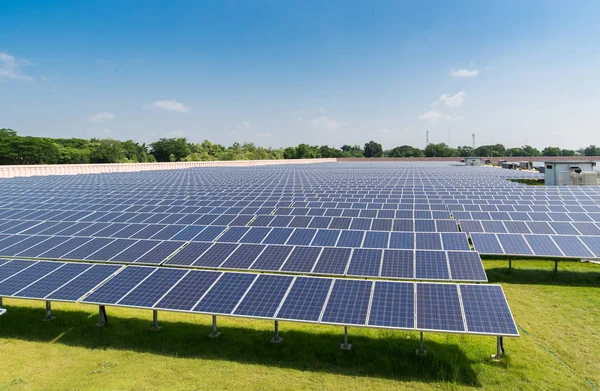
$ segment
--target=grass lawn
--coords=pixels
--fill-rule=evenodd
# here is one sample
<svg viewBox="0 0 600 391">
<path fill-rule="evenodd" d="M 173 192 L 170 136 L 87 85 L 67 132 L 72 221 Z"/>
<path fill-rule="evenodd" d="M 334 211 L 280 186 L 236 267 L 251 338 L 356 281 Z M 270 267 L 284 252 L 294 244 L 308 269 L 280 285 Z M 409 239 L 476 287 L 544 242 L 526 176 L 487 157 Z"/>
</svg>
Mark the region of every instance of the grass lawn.
<svg viewBox="0 0 600 391">
<path fill-rule="evenodd" d="M 553 275 L 553 262 L 535 261 L 513 261 L 513 271 L 508 272 L 507 261 L 484 261 L 490 281 L 502 283 L 521 334 L 521 338 L 505 338 L 506 359 L 494 363 L 489 356 L 495 352 L 495 338 L 425 333 L 425 346 L 429 354 L 422 358 L 415 355 L 419 333 L 353 328 L 349 330 L 353 351 L 340 352 L 343 328 L 280 322 L 280 332 L 285 341 L 277 346 L 268 343 L 273 334 L 271 322 L 219 317 L 219 328 L 223 333 L 216 341 L 206 337 L 211 332 L 211 317 L 161 312 L 158 319 L 163 329 L 151 332 L 151 312 L 108 307 L 109 325 L 96 328 L 97 307 L 72 304 L 52 303 L 56 319 L 43 323 L 44 302 L 4 299 L 4 305 L 10 311 L 0 319 L 0 390 L 50 389 L 54 390 L 173 389 L 180 390 L 237 389 L 343 389 L 347 390 L 374 389 L 463 389 L 508 390 L 529 389 L 552 390 L 593 390 L 600 387 L 600 265 L 560 262 L 558 275 Z"/>
</svg>

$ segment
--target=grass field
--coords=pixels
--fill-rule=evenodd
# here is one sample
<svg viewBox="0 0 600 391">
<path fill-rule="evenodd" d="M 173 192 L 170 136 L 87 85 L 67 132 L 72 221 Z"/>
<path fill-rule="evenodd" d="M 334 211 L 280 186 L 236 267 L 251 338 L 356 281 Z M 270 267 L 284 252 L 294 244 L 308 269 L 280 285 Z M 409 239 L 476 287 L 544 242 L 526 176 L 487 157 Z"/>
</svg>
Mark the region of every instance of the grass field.
<svg viewBox="0 0 600 391">
<path fill-rule="evenodd" d="M 504 339 L 507 356 L 502 362 L 491 361 L 490 354 L 495 352 L 495 338 L 425 333 L 425 346 L 429 354 L 421 359 L 413 353 L 418 346 L 418 333 L 354 328 L 349 329 L 353 351 L 340 352 L 343 328 L 280 322 L 283 344 L 275 345 L 268 343 L 273 334 L 271 322 L 219 317 L 219 327 L 223 334 L 216 340 L 209 339 L 211 317 L 171 313 L 158 313 L 162 330 L 151 332 L 151 311 L 108 308 L 110 324 L 102 328 L 96 327 L 97 307 L 71 304 L 52 303 L 56 319 L 43 323 L 43 302 L 5 299 L 4 305 L 10 311 L 0 319 L 0 390 L 24 390 L 47 389 L 57 390 L 170 389 L 180 390 L 201 389 L 319 389 L 486 389 L 594 390 L 600 387 L 600 265 L 561 262 L 557 276 L 553 274 L 554 263 L 539 261 L 515 261 L 510 272 L 505 261 L 484 261 L 490 282 L 502 283 L 522 337 Z"/>
</svg>

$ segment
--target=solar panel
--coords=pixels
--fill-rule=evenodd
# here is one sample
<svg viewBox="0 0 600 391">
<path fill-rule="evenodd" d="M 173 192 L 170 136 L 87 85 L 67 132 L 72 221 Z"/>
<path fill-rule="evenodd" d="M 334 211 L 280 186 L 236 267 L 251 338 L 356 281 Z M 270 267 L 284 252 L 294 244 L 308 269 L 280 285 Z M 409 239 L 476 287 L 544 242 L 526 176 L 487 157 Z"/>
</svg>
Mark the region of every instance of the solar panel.
<svg viewBox="0 0 600 391">
<path fill-rule="evenodd" d="M 126 294 L 156 270 L 156 268 L 150 267 L 129 266 L 123 270 L 99 288 L 82 300 L 83 303 L 106 304 L 115 304 Z"/>
<path fill-rule="evenodd" d="M 194 263 L 213 243 L 199 242 L 193 243 L 188 244 L 184 247 L 164 264 L 171 265 L 175 265 L 188 266 Z"/>
<path fill-rule="evenodd" d="M 436 331 L 459 332 L 464 332 L 465 330 L 457 286 L 452 284 L 417 283 L 417 329 Z"/>
<path fill-rule="evenodd" d="M 47 275 L 36 282 L 13 294 L 14 297 L 31 298 L 35 298 L 42 299 L 88 269 L 93 266 L 89 264 L 66 264 L 53 273 Z"/>
<path fill-rule="evenodd" d="M 353 276 L 369 276 L 374 277 L 379 276 L 382 258 L 382 250 L 364 249 L 355 249 L 352 254 L 352 257 L 346 274 Z"/>
<path fill-rule="evenodd" d="M 347 280 L 339 279 L 335 281 L 321 320 L 322 323 L 326 323 L 350 325 L 365 325 L 366 321 L 373 282 L 362 280 Z"/>
<path fill-rule="evenodd" d="M 519 334 L 501 286 L 497 285 L 465 285 L 460 285 L 460 292 L 464 309 L 467 331 L 471 333 L 476 333 L 496 335 L 518 336 Z"/>
<path fill-rule="evenodd" d="M 313 273 L 335 275 L 344 275 L 352 250 L 347 248 L 337 248 L 326 247 L 323 250 L 313 270 Z"/>
<path fill-rule="evenodd" d="M 550 237 L 545 235 L 524 235 L 524 237 L 527 242 L 532 250 L 534 255 L 539 256 L 553 256 L 562 257 L 563 254 Z"/>
<path fill-rule="evenodd" d="M 267 236 L 262 243 L 267 244 L 285 244 L 288 239 L 293 232 L 293 228 L 273 228 Z"/>
<path fill-rule="evenodd" d="M 265 248 L 266 246 L 262 245 L 246 244 L 242 244 L 229 256 L 221 266 L 222 268 L 241 269 L 248 269 Z"/>
<path fill-rule="evenodd" d="M 83 273 L 73 279 L 58 289 L 44 297 L 48 300 L 57 301 L 76 301 L 119 270 L 120 270 L 122 266 L 112 265 L 93 265 Z"/>
<path fill-rule="evenodd" d="M 341 234 L 337 243 L 337 247 L 361 247 L 365 231 L 348 230 L 342 230 Z"/>
<path fill-rule="evenodd" d="M 314 322 L 319 321 L 322 310 L 329 293 L 333 280 L 328 278 L 297 277 L 294 282 L 287 296 L 275 317 L 277 319 Z"/>
<path fill-rule="evenodd" d="M 415 328 L 414 316 L 415 312 L 414 305 L 414 283 L 390 282 L 376 281 L 375 284 L 370 312 L 368 322 L 369 326 L 411 329 Z"/>
<path fill-rule="evenodd" d="M 475 250 L 482 254 L 505 254 L 495 234 L 488 234 L 472 233 L 471 237 Z"/>
<path fill-rule="evenodd" d="M 428 251 L 416 250 L 416 273 L 415 275 L 417 279 L 430 279 L 428 280 L 446 279 L 450 278 L 448 270 L 448 266 L 445 252 L 441 251 Z"/>
<path fill-rule="evenodd" d="M 450 251 L 447 254 L 450 271 L 451 276 L 453 280 L 464 281 L 487 281 L 486 274 L 480 257 L 478 253 L 470 251 L 462 251 L 458 252 Z"/>
<path fill-rule="evenodd" d="M 279 306 L 293 279 L 291 276 L 267 275 L 260 275 L 235 310 L 233 314 L 238 315 L 256 317 L 272 318 L 275 314 Z"/>
<path fill-rule="evenodd" d="M 279 270 L 291 252 L 293 248 L 288 246 L 269 245 L 264 250 L 252 265 L 250 268 L 256 270 Z"/>
<path fill-rule="evenodd" d="M 145 253 L 135 260 L 134 262 L 144 264 L 160 264 L 164 261 L 177 250 L 185 244 L 179 242 L 163 241 L 149 251 Z"/>
<path fill-rule="evenodd" d="M 332 230 L 320 229 L 316 234 L 311 244 L 311 245 L 316 246 L 335 246 L 335 245 L 340 234 L 340 230 Z"/>
<path fill-rule="evenodd" d="M 159 268 L 140 284 L 137 286 L 117 302 L 121 305 L 139 307 L 151 307 L 181 279 L 187 272 L 187 271 L 179 269 L 163 269 Z"/>
<path fill-rule="evenodd" d="M 505 254 L 520 255 L 532 255 L 533 253 L 529 247 L 527 243 L 521 234 L 497 234 L 497 237 L 504 250 Z"/>
<path fill-rule="evenodd" d="M 215 243 L 212 247 L 202 254 L 193 264 L 193 266 L 214 267 L 219 267 L 233 252 L 238 246 L 237 244 L 227 243 Z"/>
<path fill-rule="evenodd" d="M 209 289 L 223 273 L 208 271 L 198 271 L 192 270 L 159 301 L 153 308 L 184 311 L 191 311 L 199 300 L 204 296 Z"/>
<path fill-rule="evenodd" d="M 294 248 L 292 252 L 285 263 L 281 269 L 281 271 L 295 272 L 310 273 L 312 270 L 320 254 L 321 254 L 322 248 L 318 247 L 309 247 L 299 246 Z"/>
<path fill-rule="evenodd" d="M 434 250 L 442 250 L 442 245 L 439 233 L 424 233 L 418 232 L 414 235 L 416 236 L 416 240 L 415 244 L 417 249 Z"/>
<path fill-rule="evenodd" d="M 579 239 L 577 236 L 561 236 L 555 235 L 551 236 L 554 241 L 558 246 L 562 252 L 566 257 L 587 258 L 592 258 L 593 254 L 589 250 Z"/>
<path fill-rule="evenodd" d="M 235 308 L 237 304 L 254 281 L 257 276 L 256 274 L 238 273 L 228 273 L 223 275 L 193 309 L 194 312 L 200 312 L 212 314 L 230 314 Z"/>
<path fill-rule="evenodd" d="M 3 265 L 0 269 L 0 282 L 30 267 L 37 263 L 36 261 L 16 260 L 12 260 L 8 263 Z"/>
<path fill-rule="evenodd" d="M 595 257 L 600 258 L 600 237 L 584 236 L 583 236 L 579 238 L 594 255 Z"/>
<path fill-rule="evenodd" d="M 444 250 L 463 250 L 467 251 L 471 249 L 467 237 L 465 233 L 455 233 L 445 232 L 440 234 L 441 236 Z"/>
<path fill-rule="evenodd" d="M 403 232 L 391 232 L 390 237 L 389 248 L 396 249 L 415 249 L 415 239 L 413 233 Z"/>
<path fill-rule="evenodd" d="M 243 237 L 238 241 L 241 243 L 253 243 L 257 244 L 262 242 L 272 229 L 264 227 L 251 227 Z"/>
</svg>

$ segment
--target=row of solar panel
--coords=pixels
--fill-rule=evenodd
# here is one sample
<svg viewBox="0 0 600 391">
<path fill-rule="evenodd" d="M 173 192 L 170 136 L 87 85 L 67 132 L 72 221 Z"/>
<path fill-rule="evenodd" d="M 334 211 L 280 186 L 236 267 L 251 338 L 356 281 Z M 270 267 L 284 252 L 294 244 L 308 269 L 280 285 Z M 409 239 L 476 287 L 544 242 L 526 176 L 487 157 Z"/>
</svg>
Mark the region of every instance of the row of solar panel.
<svg viewBox="0 0 600 391">
<path fill-rule="evenodd" d="M 479 221 L 475 220 L 460 220 L 461 230 L 469 234 L 474 232 L 497 233 L 520 233 L 527 234 L 531 233 L 536 234 L 557 235 L 572 235 L 595 236 L 600 236 L 600 223 L 582 222 L 554 222 L 532 221 L 510 221 L 488 220 Z"/>
<path fill-rule="evenodd" d="M 399 279 L 477 281 L 488 281 L 480 257 L 476 252 L 469 251 L 390 250 L 295 246 L 213 243 L 189 243 L 165 263 L 166 265 L 189 266 L 205 268 L 235 269 L 265 271 L 270 271 L 347 276 L 380 277 Z"/>
<path fill-rule="evenodd" d="M 475 249 L 482 254 L 497 255 L 497 254 L 508 255 L 536 257 L 549 257 L 583 259 L 596 258 L 600 258 L 600 237 L 596 236 L 545 235 L 511 234 L 473 233 L 471 236 Z"/>
<path fill-rule="evenodd" d="M 139 240 L 57 236 L 0 235 L 0 256 L 8 257 L 17 256 L 29 258 L 54 259 L 83 260 L 108 261 L 126 263 L 160 264 L 171 255 L 185 244 L 185 242 L 177 241 Z"/>
<path fill-rule="evenodd" d="M 140 226 L 146 224 L 161 225 L 174 224 L 180 226 L 190 225 L 241 226 L 249 225 L 256 226 L 346 229 L 366 230 L 440 232 L 457 232 L 456 222 L 451 222 L 448 212 L 434 213 L 429 212 L 423 213 L 408 211 L 410 213 L 400 213 L 396 210 L 396 215 L 403 216 L 407 218 L 334 217 L 316 216 L 232 215 L 174 215 L 162 214 L 158 215 L 146 214 L 137 214 L 132 217 L 125 214 L 118 214 L 114 216 L 109 214 L 84 217 L 76 215 L 46 219 L 42 217 L 28 216 L 19 216 L 13 219 L 6 219 L 0 222 L 0 232 L 7 233 L 18 233 L 35 226 L 42 222 L 46 225 L 62 223 L 79 223 L 83 224 L 100 223 L 106 224 L 111 223 L 124 225 L 129 224 L 136 224 Z M 440 223 L 433 222 L 434 219 Z M 416 218 L 412 218 L 413 214 Z"/>
<path fill-rule="evenodd" d="M 352 326 L 380 327 L 411 330 L 517 336 L 518 332 L 501 287 L 497 285 L 443 284 L 341 279 L 264 274 L 256 274 L 129 266 L 119 270 L 119 266 L 18 260 L 0 260 L 0 296 L 32 299 L 77 301 L 86 296 L 81 302 L 89 304 L 124 306 L 148 309 L 235 316 Z"/>
<path fill-rule="evenodd" d="M 600 213 L 590 213 L 544 212 L 474 212 L 458 211 L 452 213 L 455 220 L 503 220 L 522 221 L 569 222 L 600 222 Z"/>
<path fill-rule="evenodd" d="M 458 212 L 462 211 L 471 212 L 546 212 L 579 213 L 600 213 L 600 206 L 596 205 L 545 205 L 542 203 L 538 203 L 533 205 L 513 204 L 515 205 L 507 204 L 448 204 L 449 209 L 453 212 Z"/>
</svg>

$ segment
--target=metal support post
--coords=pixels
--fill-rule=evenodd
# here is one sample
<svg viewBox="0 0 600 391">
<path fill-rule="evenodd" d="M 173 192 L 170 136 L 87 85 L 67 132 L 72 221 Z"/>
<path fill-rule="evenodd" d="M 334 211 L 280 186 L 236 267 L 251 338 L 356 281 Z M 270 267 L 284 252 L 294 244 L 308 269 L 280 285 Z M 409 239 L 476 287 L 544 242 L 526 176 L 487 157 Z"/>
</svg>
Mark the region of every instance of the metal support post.
<svg viewBox="0 0 600 391">
<path fill-rule="evenodd" d="M 416 350 L 416 355 L 419 356 L 424 356 L 427 354 L 427 350 L 424 349 L 423 340 L 423 332 L 420 332 L 420 342 L 419 349 Z"/>
<path fill-rule="evenodd" d="M 100 327 L 106 325 L 104 324 L 108 323 L 108 318 L 106 313 L 105 306 L 101 305 L 99 307 L 99 320 L 96 325 L 96 326 Z"/>
<path fill-rule="evenodd" d="M 55 317 L 52 316 L 51 301 L 46 301 L 45 319 L 44 317 L 43 321 L 49 321 L 55 318 Z"/>
<path fill-rule="evenodd" d="M 152 330 L 157 331 L 161 328 L 158 324 L 158 312 L 157 310 L 153 310 L 153 325 Z"/>
<path fill-rule="evenodd" d="M 496 345 L 497 350 L 496 354 L 491 356 L 493 360 L 498 361 L 499 361 L 503 358 L 505 354 L 503 344 L 503 338 L 502 336 L 498 336 L 497 339 L 497 347 Z"/>
<path fill-rule="evenodd" d="M 211 338 L 217 338 L 221 333 L 217 331 L 217 317 L 218 316 L 214 315 L 212 317 L 212 333 L 208 336 Z"/>
<path fill-rule="evenodd" d="M 273 338 L 271 339 L 271 343 L 279 343 L 283 341 L 283 338 L 279 336 L 278 321 L 274 321 L 274 328 L 275 334 Z"/>
<path fill-rule="evenodd" d="M 345 326 L 344 329 L 344 341 L 342 345 L 341 343 L 340 349 L 344 351 L 348 351 L 351 350 L 352 346 L 352 344 L 349 344 L 348 341 L 348 327 Z"/>
</svg>

